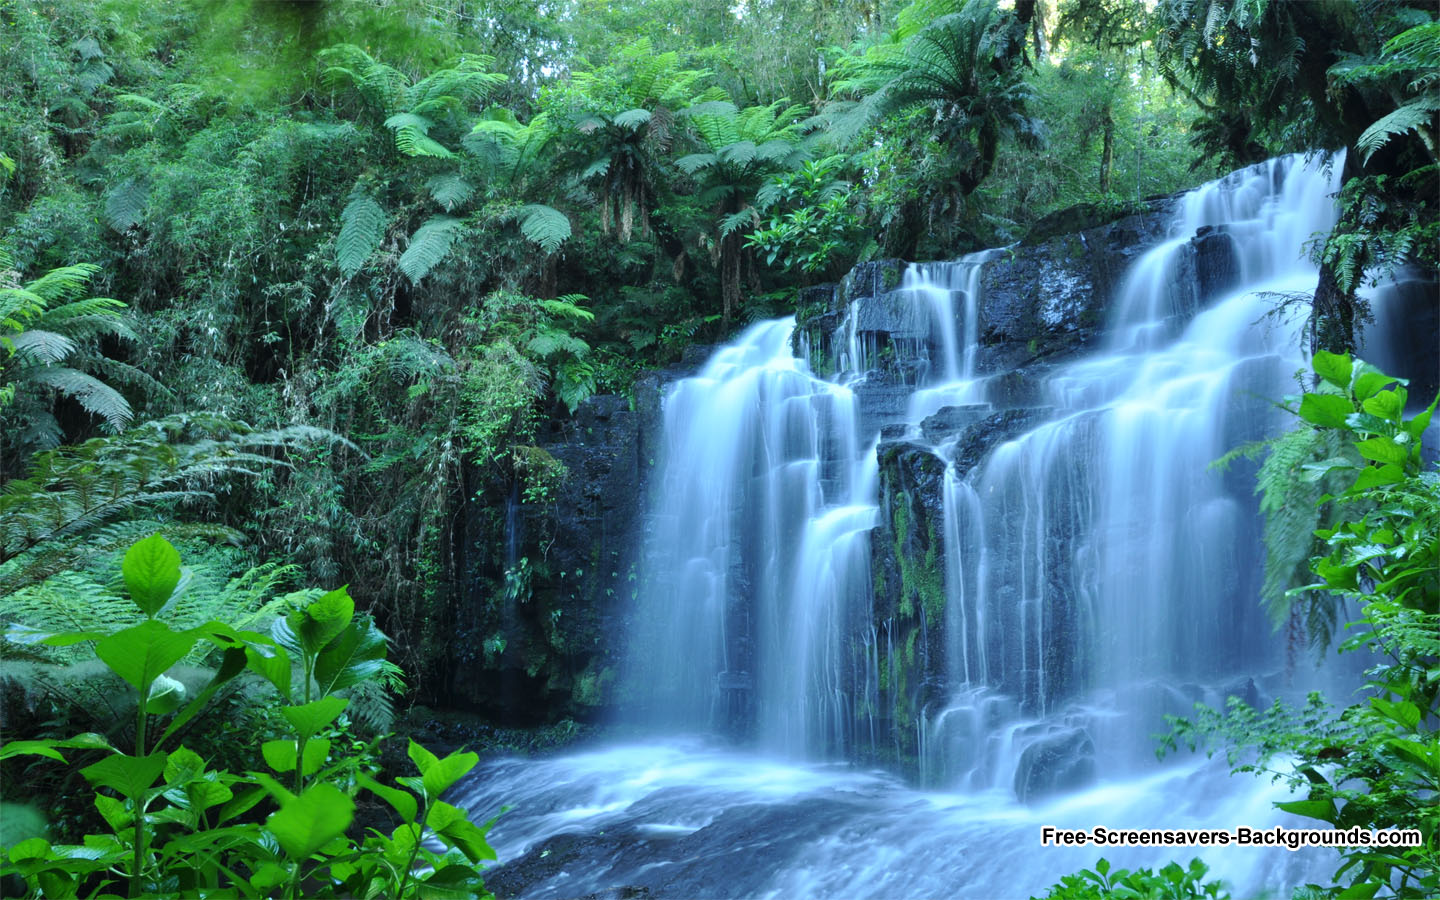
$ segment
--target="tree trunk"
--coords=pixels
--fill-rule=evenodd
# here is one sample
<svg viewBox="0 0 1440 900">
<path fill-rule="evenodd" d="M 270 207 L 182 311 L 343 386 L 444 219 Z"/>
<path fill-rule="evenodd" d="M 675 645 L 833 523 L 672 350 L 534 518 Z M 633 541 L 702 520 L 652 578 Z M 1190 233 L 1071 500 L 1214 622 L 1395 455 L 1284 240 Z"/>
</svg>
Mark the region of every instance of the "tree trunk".
<svg viewBox="0 0 1440 900">
<path fill-rule="evenodd" d="M 1322 350 L 1337 353 L 1353 353 L 1357 344 L 1356 326 L 1361 318 L 1361 301 L 1352 293 L 1343 290 L 1336 272 L 1328 262 L 1322 262 L 1309 322 L 1311 352 Z M 1341 180 L 1342 185 L 1359 174 L 1360 166 L 1357 153 L 1346 153 Z"/>
<path fill-rule="evenodd" d="M 1112 178 L 1114 155 L 1115 122 L 1113 116 L 1111 107 L 1107 103 L 1103 112 L 1102 151 L 1100 164 L 1099 185 L 1101 193 L 1110 193 L 1112 188 Z"/>
<path fill-rule="evenodd" d="M 721 241 L 721 284 L 723 305 L 722 326 L 727 331 L 740 299 L 741 250 L 738 235 L 732 234 Z"/>
</svg>

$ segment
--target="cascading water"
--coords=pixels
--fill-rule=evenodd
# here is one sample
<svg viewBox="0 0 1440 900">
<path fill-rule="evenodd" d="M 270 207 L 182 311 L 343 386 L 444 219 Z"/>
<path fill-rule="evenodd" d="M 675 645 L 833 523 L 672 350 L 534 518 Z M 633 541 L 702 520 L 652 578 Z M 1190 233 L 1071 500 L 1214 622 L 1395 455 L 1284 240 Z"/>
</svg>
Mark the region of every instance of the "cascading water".
<svg viewBox="0 0 1440 900">
<path fill-rule="evenodd" d="M 629 689 L 634 717 L 665 735 L 613 750 L 488 766 L 464 798 L 477 815 L 511 805 L 493 833 L 498 851 L 526 876 L 510 886 L 529 896 L 572 896 L 619 886 L 647 887 L 658 896 L 1028 896 L 1100 855 L 1095 848 L 1039 848 L 1038 826 L 1223 827 L 1279 824 L 1274 788 L 1229 777 L 1220 761 L 1154 762 L 1152 733 L 1162 729 L 1161 714 L 1274 685 L 1284 653 L 1258 609 L 1259 536 L 1247 484 L 1206 467 L 1230 448 L 1283 425 L 1268 400 L 1293 389 L 1288 379 L 1302 367 L 1294 317 L 1266 316 L 1278 295 L 1313 292 L 1317 278 L 1303 245 L 1332 224 L 1335 172 L 1293 157 L 1254 167 L 1192 192 L 1177 202 L 1168 237 L 1130 267 L 1096 353 L 1046 370 L 1036 403 L 976 460 L 960 453 L 953 435 L 926 442 L 922 419 L 951 406 L 976 419 L 1005 405 L 981 359 L 981 280 L 994 254 L 912 268 L 885 299 L 892 324 L 882 345 L 864 319 L 874 311 L 854 304 L 839 332 L 836 379 L 822 379 L 792 353 L 793 321 L 756 324 L 665 398 L 663 456 L 648 531 Z M 880 427 L 928 447 L 942 469 L 943 611 L 927 627 L 943 631 L 938 683 L 925 685 L 912 731 L 923 793 L 891 776 L 813 761 L 880 748 L 898 725 L 895 631 L 872 611 L 871 531 L 880 519 L 876 441 Z M 1329 859 L 1321 852 L 1225 849 L 1206 858 L 1245 895 L 1292 884 Z M 901 374 L 908 399 L 891 418 L 862 415 L 856 391 L 882 358 Z M 1195 235 L 1224 244 L 1229 288 L 1203 297 L 1190 285 Z M 1198 853 L 1192 848 L 1105 850 L 1119 864 L 1157 864 Z M 764 756 L 721 749 L 682 735 L 711 729 L 748 738 Z"/>
<path fill-rule="evenodd" d="M 841 636 L 850 630 L 847 601 L 868 585 L 868 531 L 874 523 L 874 484 L 857 443 L 853 396 L 847 388 L 815 378 L 792 354 L 790 321 L 753 325 L 735 344 L 718 352 L 698 376 L 679 382 L 665 404 L 663 468 L 645 561 L 640 633 L 633 683 L 646 719 L 666 727 L 712 727 L 744 733 L 756 727 L 766 746 L 796 754 L 843 748 L 850 726 Z"/>
</svg>

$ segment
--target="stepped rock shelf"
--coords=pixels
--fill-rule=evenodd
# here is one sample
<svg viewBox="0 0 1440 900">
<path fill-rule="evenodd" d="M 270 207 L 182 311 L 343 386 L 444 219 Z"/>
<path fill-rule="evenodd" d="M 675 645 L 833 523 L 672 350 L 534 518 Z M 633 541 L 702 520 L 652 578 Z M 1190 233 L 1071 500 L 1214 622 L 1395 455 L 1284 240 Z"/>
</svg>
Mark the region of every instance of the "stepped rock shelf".
<svg viewBox="0 0 1440 900">
<path fill-rule="evenodd" d="M 1262 550 L 1250 469 L 1208 469 L 1228 449 L 1288 425 L 1274 405 L 1303 365 L 1298 307 L 1276 313 L 1278 298 L 1313 293 L 1317 277 L 1304 246 L 1334 222 L 1335 166 L 1294 156 L 1265 163 L 1094 228 L 938 264 L 863 264 L 841 284 L 807 291 L 801 317 L 758 324 L 707 358 L 642 381 L 634 407 L 596 398 L 543 448 L 573 473 L 559 495 L 559 567 L 577 575 L 569 597 L 553 596 L 569 655 L 562 665 L 535 664 L 510 696 L 561 698 L 570 711 L 611 714 L 651 736 L 617 749 L 489 765 L 464 796 L 477 816 L 511 805 L 493 833 L 504 864 L 491 880 L 504 893 L 560 898 L 608 891 L 627 896 L 1026 896 L 1094 859 L 1094 848 L 1036 850 L 1040 825 L 1162 827 L 1279 824 L 1269 788 L 1228 777 L 1222 763 L 1185 759 L 1158 766 L 1152 750 L 1165 715 L 1236 694 L 1251 702 L 1354 677 L 1341 667 L 1293 673 L 1257 602 Z M 1227 849 L 1207 860 L 1245 895 L 1296 883 L 1327 856 Z M 1433 285 L 1383 286 L 1373 299 L 1379 320 L 1400 317 L 1434 335 Z M 1126 864 L 1156 864 L 1175 855 L 1135 849 L 1108 854 Z"/>
</svg>

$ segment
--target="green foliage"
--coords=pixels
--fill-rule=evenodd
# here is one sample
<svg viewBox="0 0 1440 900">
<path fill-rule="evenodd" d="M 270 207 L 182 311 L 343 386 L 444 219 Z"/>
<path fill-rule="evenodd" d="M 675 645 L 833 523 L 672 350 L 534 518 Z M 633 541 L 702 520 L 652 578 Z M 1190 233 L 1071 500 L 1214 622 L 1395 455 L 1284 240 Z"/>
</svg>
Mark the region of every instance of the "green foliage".
<svg viewBox="0 0 1440 900">
<path fill-rule="evenodd" d="M 1337 506 L 1332 525 L 1316 530 L 1320 545 L 1309 566 L 1310 580 L 1289 593 L 1333 604 L 1354 603 L 1362 612 L 1342 650 L 1373 653 L 1363 700 L 1337 712 L 1315 693 L 1298 709 L 1278 699 L 1270 709 L 1258 712 L 1232 696 L 1224 713 L 1199 705 L 1193 719 L 1176 719 L 1160 750 L 1224 746 L 1233 771 L 1268 775 L 1306 793 L 1306 799 L 1278 804 L 1281 809 L 1338 827 L 1395 828 L 1419 831 L 1423 842 L 1417 848 L 1343 848 L 1334 886 L 1308 885 L 1309 896 L 1374 896 L 1382 890 L 1399 897 L 1432 897 L 1440 890 L 1440 861 L 1435 850 L 1434 792 L 1440 787 L 1440 737 L 1433 714 L 1440 699 L 1440 672 L 1435 667 L 1440 637 L 1440 471 L 1422 465 L 1420 441 L 1440 398 L 1413 419 L 1403 417 L 1407 397 L 1400 381 L 1345 355 L 1318 353 L 1313 366 L 1321 381 L 1316 393 L 1306 394 L 1295 409 L 1306 426 L 1334 432 L 1346 443 L 1346 452 L 1305 466 L 1298 477 L 1339 478 L 1336 494 L 1320 498 Z"/>
<path fill-rule="evenodd" d="M 81 445 L 46 451 L 32 457 L 27 478 L 8 480 L 0 494 L 0 563 L 44 542 L 75 536 L 143 507 L 212 498 L 214 485 L 231 475 L 254 475 L 263 470 L 285 465 L 285 460 L 263 453 L 304 448 L 336 436 L 312 427 L 297 426 L 262 431 L 213 415 L 180 416 L 153 421 L 118 436 L 95 438 Z"/>
<path fill-rule="evenodd" d="M 358 195 L 348 203 L 341 215 L 341 228 L 337 239 L 336 260 L 341 272 L 347 277 L 353 277 L 380 246 L 389 221 L 382 207 L 368 196 Z"/>
<path fill-rule="evenodd" d="M 419 282 L 448 254 L 455 240 L 464 227 L 460 220 L 446 216 L 434 216 L 421 225 L 410 239 L 409 245 L 399 260 L 398 267 L 413 282 Z"/>
<path fill-rule="evenodd" d="M 411 742 L 409 754 L 419 774 L 387 787 L 370 774 L 369 747 L 348 754 L 328 735 L 349 701 L 332 692 L 375 679 L 386 642 L 371 623 L 354 620 L 353 603 L 343 589 L 330 592 L 278 620 L 270 636 L 212 621 L 195 628 L 174 630 L 155 600 L 172 592 L 182 577 L 179 553 L 157 535 L 133 546 L 121 570 L 131 599 L 146 618 L 141 624 L 105 634 L 69 631 L 37 637 L 42 643 L 70 645 L 93 639 L 99 660 L 138 691 L 133 753 L 124 753 L 101 735 L 8 743 L 0 747 L 0 759 L 33 755 L 68 765 L 64 751 L 96 759 L 78 770 L 94 789 L 94 803 L 110 831 L 85 836 L 82 845 L 53 844 L 44 837 L 32 837 L 9 847 L 0 875 L 22 878 L 30 896 L 90 894 L 127 881 L 131 896 L 237 893 L 246 896 L 486 896 L 476 864 L 496 858 L 480 828 L 440 796 L 478 763 L 476 754 L 460 752 L 439 758 Z M 203 757 L 182 745 L 166 752 L 163 745 L 213 697 L 218 687 L 249 672 L 273 685 L 288 732 L 259 747 L 268 766 L 292 785 L 259 770 L 242 775 L 211 767 Z M 224 659 L 208 686 L 186 705 L 167 672 L 197 644 L 211 644 Z M 400 825 L 388 834 L 372 827 L 364 838 L 352 835 L 357 796 L 362 790 L 379 798 L 399 813 Z M 290 676 L 297 662 L 304 701 L 298 703 Z M 147 732 L 151 719 L 169 725 L 153 741 Z"/>
<path fill-rule="evenodd" d="M 873 249 L 873 244 L 867 246 L 859 215 L 852 209 L 849 196 L 853 184 L 836 177 L 845 159 L 837 155 L 804 163 L 798 172 L 776 176 L 758 192 L 757 203 L 760 210 L 772 214 L 768 224 L 747 236 L 746 245 L 764 252 L 767 265 L 779 261 L 786 269 L 797 269 L 806 274 L 825 273 L 837 278 L 865 256 L 861 248 Z"/>
<path fill-rule="evenodd" d="M 100 268 L 87 263 L 53 269 L 24 285 L 10 283 L 15 273 L 0 271 L 0 352 L 0 409 L 10 430 L 7 450 L 55 447 L 60 438 L 60 427 L 46 404 L 42 406 L 34 400 L 18 409 L 5 410 L 8 405 L 42 388 L 79 401 L 84 410 L 103 419 L 112 430 L 119 430 L 129 423 L 132 413 L 129 403 L 115 388 L 78 367 L 97 367 L 96 343 L 105 335 L 133 340 L 135 336 L 119 311 L 126 305 L 110 298 L 86 298 L 81 295 Z"/>
<path fill-rule="evenodd" d="M 1173 862 L 1156 871 L 1146 868 L 1134 870 L 1112 869 L 1108 860 L 1100 858 L 1093 869 L 1083 869 L 1078 873 L 1064 876 L 1041 900 L 1118 900 L 1122 898 L 1147 898 L 1151 900 L 1227 900 L 1232 896 L 1219 880 L 1203 881 L 1209 867 L 1197 857 L 1185 868 Z"/>
</svg>

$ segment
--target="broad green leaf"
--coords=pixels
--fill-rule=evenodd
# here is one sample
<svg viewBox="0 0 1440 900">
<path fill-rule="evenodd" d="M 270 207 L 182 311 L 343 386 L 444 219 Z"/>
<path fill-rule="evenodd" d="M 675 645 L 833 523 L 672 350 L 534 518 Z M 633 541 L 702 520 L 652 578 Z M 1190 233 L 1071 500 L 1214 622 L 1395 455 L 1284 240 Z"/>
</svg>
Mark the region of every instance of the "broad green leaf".
<svg viewBox="0 0 1440 900">
<path fill-rule="evenodd" d="M 96 793 L 94 797 L 94 804 L 111 829 L 118 833 L 133 824 L 134 816 L 121 800 L 104 794 Z"/>
<path fill-rule="evenodd" d="M 157 742 L 157 746 L 161 744 L 198 714 L 224 684 L 236 677 L 246 668 L 248 650 L 237 647 L 231 647 L 224 652 L 220 666 L 211 680 L 183 710 L 175 716 Z M 289 672 L 287 660 L 286 671 Z"/>
<path fill-rule="evenodd" d="M 40 837 L 34 837 L 19 842 L 9 849 L 9 857 L 12 862 L 21 862 L 38 859 L 45 859 L 49 857 L 51 848 L 48 841 Z"/>
<path fill-rule="evenodd" d="M 1428 777 L 1433 781 L 1440 772 L 1440 748 L 1433 739 L 1428 746 L 1417 741 L 1398 738 L 1392 738 L 1388 743 L 1389 747 L 1402 757 L 1426 771 Z"/>
<path fill-rule="evenodd" d="M 312 656 L 317 654 L 350 624 L 354 613 L 354 604 L 345 587 L 341 587 L 322 596 L 303 609 L 292 613 L 286 617 L 287 624 L 294 633 L 305 653 Z"/>
<path fill-rule="evenodd" d="M 160 751 L 147 756 L 139 757 L 118 754 L 110 756 L 81 770 L 81 774 L 96 787 L 109 787 L 133 801 L 140 799 L 162 774 L 168 757 Z"/>
<path fill-rule="evenodd" d="M 278 773 L 286 773 L 296 770 L 297 742 L 291 739 L 266 741 L 262 746 L 262 753 L 268 765 Z M 307 740 L 304 753 L 305 761 L 303 774 L 307 777 L 316 773 L 322 768 L 328 756 L 332 743 L 324 739 Z"/>
<path fill-rule="evenodd" d="M 276 838 L 288 856 L 295 860 L 306 859 L 331 840 L 345 833 L 353 819 L 354 802 L 334 786 L 323 782 L 313 786 L 298 796 L 282 804 L 280 809 L 267 819 L 266 827 Z"/>
<path fill-rule="evenodd" d="M 1407 399 L 1404 389 L 1397 390 L 1383 390 L 1366 399 L 1362 403 L 1363 410 L 1379 418 L 1394 422 L 1400 422 Z"/>
<path fill-rule="evenodd" d="M 182 745 L 168 754 L 164 774 L 167 783 L 179 785 L 204 775 L 205 770 L 205 761 L 196 753 Z"/>
<path fill-rule="evenodd" d="M 277 688 L 282 700 L 288 702 L 291 696 L 292 664 L 288 655 L 282 650 L 277 650 L 273 655 L 267 655 L 252 646 L 245 649 L 246 667 L 264 678 Z M 277 621 L 277 625 L 284 623 L 282 619 Z"/>
<path fill-rule="evenodd" d="M 211 807 L 226 803 L 234 797 L 233 791 L 226 785 L 219 782 L 217 773 L 208 773 L 205 777 L 194 780 L 185 786 L 185 791 L 192 808 L 197 811 L 203 811 Z"/>
<path fill-rule="evenodd" d="M 1347 492 L 1356 492 L 1379 486 L 1400 482 L 1404 477 L 1403 469 L 1397 464 L 1389 464 L 1378 467 L 1367 467 L 1361 470 L 1354 484 Z"/>
<path fill-rule="evenodd" d="M 1326 351 L 1318 351 L 1314 356 L 1312 362 L 1314 371 L 1326 381 L 1343 390 L 1348 390 L 1351 384 L 1352 362 L 1348 355 L 1331 353 Z"/>
<path fill-rule="evenodd" d="M 18 644 L 43 644 L 49 646 L 68 646 L 88 640 L 98 640 L 106 636 L 104 632 L 56 632 L 12 622 L 5 629 L 4 638 Z"/>
<path fill-rule="evenodd" d="M 411 794 L 397 788 L 387 787 L 368 775 L 362 773 L 357 776 L 357 781 L 360 785 L 383 799 L 398 812 L 405 821 L 413 822 L 418 814 L 418 800 Z"/>
<path fill-rule="evenodd" d="M 151 619 L 103 638 L 96 644 L 96 655 L 114 672 L 138 690 L 144 691 L 162 674 L 187 655 L 199 637 L 194 631 L 175 632 L 162 622 Z"/>
<path fill-rule="evenodd" d="M 134 544 L 126 553 L 122 562 L 122 575 L 131 599 L 147 616 L 152 617 L 169 601 L 181 579 L 180 556 L 178 551 L 166 540 L 157 533 Z"/>
<path fill-rule="evenodd" d="M 331 696 L 306 704 L 281 708 L 281 713 L 300 737 L 308 739 L 332 723 L 347 706 L 349 700 Z"/>
<path fill-rule="evenodd" d="M 296 766 L 297 748 L 297 742 L 293 739 L 287 739 L 268 740 L 262 744 L 261 751 L 267 765 L 276 772 L 282 774 L 294 771 Z"/>
<path fill-rule="evenodd" d="M 1346 417 L 1355 410 L 1347 398 L 1331 394 L 1306 393 L 1302 398 L 1299 413 L 1300 417 L 1306 421 L 1323 427 L 1344 428 L 1346 424 Z"/>
<path fill-rule="evenodd" d="M 436 900 L 466 900 L 483 895 L 483 883 L 479 874 L 470 867 L 461 865 L 450 865 L 436 870 L 421 881 L 418 890 L 419 896 Z"/>
<path fill-rule="evenodd" d="M 1354 883 L 1337 895 L 1337 900 L 1372 900 L 1386 883 L 1379 881 L 1367 881 Z"/>
<path fill-rule="evenodd" d="M 426 824 L 451 845 L 461 850 L 472 863 L 485 859 L 494 860 L 498 857 L 486 840 L 486 831 L 470 820 L 464 811 L 442 801 L 435 801 L 428 810 Z"/>
<path fill-rule="evenodd" d="M 1391 437 L 1378 436 L 1355 443 L 1355 446 L 1363 458 L 1386 464 L 1392 464 L 1403 466 L 1408 456 L 1408 449 L 1397 444 Z"/>
<path fill-rule="evenodd" d="M 1427 429 L 1438 404 L 1440 404 L 1440 395 L 1438 395 L 1425 410 L 1418 414 L 1405 425 L 1405 430 L 1413 440 L 1420 441 L 1423 432 Z"/>
<path fill-rule="evenodd" d="M 58 752 L 56 748 L 97 749 L 118 753 L 117 749 L 112 746 L 104 736 L 92 732 L 80 734 L 73 738 L 48 740 L 24 741 L 13 741 L 0 746 L 0 760 L 22 755 L 37 755 L 65 762 L 63 755 Z"/>
<path fill-rule="evenodd" d="M 1334 822 L 1336 815 L 1334 804 L 1327 800 L 1302 800 L 1300 801 L 1276 802 L 1276 807 L 1280 810 L 1305 817 L 1312 818 L 1328 822 Z"/>
<path fill-rule="evenodd" d="M 466 774 L 479 762 L 478 754 L 472 752 L 466 753 L 456 752 L 438 760 L 422 773 L 422 783 L 428 797 L 438 799 L 445 791 Z"/>
<path fill-rule="evenodd" d="M 1383 715 L 1407 729 L 1412 731 L 1416 729 L 1421 719 L 1421 714 L 1419 709 L 1415 704 L 1408 701 L 1390 701 L 1374 696 L 1370 701 L 1371 706 Z"/>
<path fill-rule="evenodd" d="M 321 692 L 327 694 L 356 685 L 379 674 L 386 654 L 386 637 L 367 619 L 352 623 L 321 651 L 315 665 L 314 675 Z"/>
<path fill-rule="evenodd" d="M 255 787 L 234 797 L 223 805 L 216 818 L 216 823 L 224 823 L 230 819 L 247 812 L 265 798 L 267 791 L 264 787 Z"/>
<path fill-rule="evenodd" d="M 1353 392 L 1358 400 L 1365 401 L 1390 384 L 1395 383 L 1397 379 L 1377 371 L 1365 371 L 1355 375 Z"/>
<path fill-rule="evenodd" d="M 176 710 L 184 702 L 186 695 L 186 688 L 182 682 L 162 674 L 157 677 L 152 685 L 151 692 L 147 699 L 145 709 L 147 714 L 156 715 L 167 714 Z"/>
</svg>

